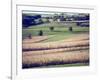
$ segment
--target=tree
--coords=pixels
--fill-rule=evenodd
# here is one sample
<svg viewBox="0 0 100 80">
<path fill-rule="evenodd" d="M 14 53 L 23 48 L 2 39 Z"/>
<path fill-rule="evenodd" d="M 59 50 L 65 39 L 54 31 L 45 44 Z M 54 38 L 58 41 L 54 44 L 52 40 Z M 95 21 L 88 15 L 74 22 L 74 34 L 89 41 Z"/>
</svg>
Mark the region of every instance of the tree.
<svg viewBox="0 0 100 80">
<path fill-rule="evenodd" d="M 38 34 L 39 36 L 43 36 L 43 31 L 41 29 Z"/>
<path fill-rule="evenodd" d="M 54 30 L 54 27 L 52 27 L 48 28 L 52 31 Z"/>
<path fill-rule="evenodd" d="M 69 27 L 69 31 L 71 31 L 72 33 L 73 29 L 72 27 L 71 27 Z"/>
</svg>

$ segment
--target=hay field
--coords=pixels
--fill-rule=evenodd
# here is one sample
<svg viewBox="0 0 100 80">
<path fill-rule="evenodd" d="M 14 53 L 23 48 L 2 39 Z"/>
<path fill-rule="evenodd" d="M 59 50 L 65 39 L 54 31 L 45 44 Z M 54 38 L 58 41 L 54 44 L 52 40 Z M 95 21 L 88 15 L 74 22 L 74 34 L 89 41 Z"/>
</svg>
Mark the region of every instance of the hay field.
<svg viewBox="0 0 100 80">
<path fill-rule="evenodd" d="M 89 54 L 88 50 L 79 50 L 81 51 L 76 51 L 64 52 L 60 52 L 55 54 L 51 53 L 47 54 L 42 54 L 34 55 L 34 53 L 31 55 L 27 55 L 29 56 L 25 55 L 23 57 L 23 68 L 38 67 L 44 66 L 55 65 L 65 64 L 80 63 L 85 63 L 89 61 Z"/>
<path fill-rule="evenodd" d="M 65 64 L 76 64 L 75 67 L 78 62 L 81 66 L 82 64 L 85 65 L 89 64 L 89 34 L 77 34 L 79 35 L 70 38 L 66 38 L 61 40 L 55 41 L 45 42 L 41 40 L 44 40 L 45 38 L 48 39 L 48 37 L 47 36 L 43 36 L 40 38 L 35 36 L 34 35 L 32 39 L 28 40 L 29 39 L 25 39 L 24 38 L 22 48 L 23 51 L 22 56 L 23 54 L 22 60 L 23 68 L 27 68 L 42 67 L 44 66 L 45 67 L 53 66 L 54 67 L 58 65 L 59 67 L 59 65 L 63 65 L 64 67 L 68 66 Z M 42 41 L 39 41 L 40 40 Z M 40 42 L 37 42 L 38 41 Z"/>
</svg>

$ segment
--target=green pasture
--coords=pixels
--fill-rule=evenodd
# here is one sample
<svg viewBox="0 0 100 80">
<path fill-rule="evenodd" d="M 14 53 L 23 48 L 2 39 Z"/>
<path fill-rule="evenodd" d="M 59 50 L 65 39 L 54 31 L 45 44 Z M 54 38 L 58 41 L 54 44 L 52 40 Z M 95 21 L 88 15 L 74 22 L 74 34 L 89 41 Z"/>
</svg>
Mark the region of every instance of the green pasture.
<svg viewBox="0 0 100 80">
<path fill-rule="evenodd" d="M 71 37 L 76 36 L 78 35 L 76 34 L 84 34 L 89 33 L 89 27 L 81 27 L 73 25 L 72 27 L 73 29 L 72 33 L 70 30 L 69 32 L 69 26 L 65 25 L 61 25 L 59 24 L 57 25 L 52 25 L 53 28 L 54 26 L 54 30 L 52 31 L 50 31 L 49 27 L 52 27 L 50 25 L 46 25 L 36 26 L 32 26 L 27 28 L 23 28 L 22 30 L 22 34 L 23 40 L 25 38 L 30 34 L 33 36 L 38 36 L 39 31 L 42 30 L 43 32 L 43 36 L 48 36 L 48 39 L 43 42 L 53 41 L 60 40 Z"/>
<path fill-rule="evenodd" d="M 77 67 L 82 66 L 89 66 L 89 65 L 88 61 L 87 63 L 78 63 L 66 64 L 59 65 L 55 65 L 43 66 L 43 68 L 49 67 L 50 68 L 51 68 L 54 67 L 52 68 L 57 67 L 75 67 L 79 66 Z"/>
</svg>

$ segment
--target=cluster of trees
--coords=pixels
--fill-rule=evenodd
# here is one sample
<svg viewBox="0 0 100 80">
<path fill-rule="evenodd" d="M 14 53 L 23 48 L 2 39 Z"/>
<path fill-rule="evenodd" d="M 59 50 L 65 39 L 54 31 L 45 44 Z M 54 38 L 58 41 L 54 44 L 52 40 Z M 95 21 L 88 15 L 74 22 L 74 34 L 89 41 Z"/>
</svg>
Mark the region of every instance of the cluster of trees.
<svg viewBox="0 0 100 80">
<path fill-rule="evenodd" d="M 22 25 L 23 27 L 27 27 L 33 25 L 42 24 L 43 22 L 41 18 L 41 15 L 37 15 L 33 16 L 29 15 L 24 15 L 23 13 L 22 18 Z"/>
</svg>

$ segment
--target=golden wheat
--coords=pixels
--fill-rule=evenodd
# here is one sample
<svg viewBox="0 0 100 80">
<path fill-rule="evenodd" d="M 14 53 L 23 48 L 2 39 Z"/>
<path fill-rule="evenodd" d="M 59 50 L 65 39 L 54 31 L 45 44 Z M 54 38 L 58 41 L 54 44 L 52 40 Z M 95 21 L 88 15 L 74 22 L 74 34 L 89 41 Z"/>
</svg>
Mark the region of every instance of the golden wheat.
<svg viewBox="0 0 100 80">
<path fill-rule="evenodd" d="M 52 65 L 59 64 L 71 63 L 78 62 L 76 63 L 84 62 L 88 61 L 89 63 L 89 37 L 85 35 L 80 36 L 79 38 L 79 36 L 75 38 L 76 37 L 72 38 L 71 38 L 63 40 L 53 42 L 49 42 L 43 43 L 41 41 L 43 38 L 43 40 L 47 38 L 45 37 L 40 39 L 39 38 L 35 38 L 31 40 L 25 39 L 27 40 L 23 40 L 23 44 L 22 47 L 23 51 L 22 56 L 22 62 L 24 66 L 28 66 L 28 67 L 32 66 L 36 67 L 37 66 Z M 38 42 L 39 40 L 40 42 Z"/>
<path fill-rule="evenodd" d="M 44 43 L 39 43 L 27 44 L 23 44 L 22 49 L 23 47 L 23 50 L 31 49 L 35 50 L 36 49 L 48 49 L 49 48 L 50 49 L 55 48 L 59 48 L 64 47 L 62 48 L 69 47 L 82 46 L 88 46 L 89 44 L 89 40 L 83 40 L 85 41 L 80 41 L 66 42 L 58 42 L 60 43 L 56 42 L 52 42 Z"/>
<path fill-rule="evenodd" d="M 86 51 L 79 51 L 65 52 L 53 54 L 54 53 L 50 54 L 38 55 L 27 56 L 23 56 L 23 61 L 22 59 L 23 63 L 24 64 L 28 64 L 26 65 L 34 64 L 32 65 L 36 64 L 40 65 L 41 64 L 42 65 L 55 62 L 61 62 L 68 63 L 72 62 L 70 63 L 77 62 L 84 62 L 89 60 L 89 54 L 88 50 L 84 50 Z"/>
<path fill-rule="evenodd" d="M 30 56 L 34 55 L 47 54 L 54 53 L 52 54 L 56 53 L 55 54 L 58 52 L 73 51 L 76 50 L 80 50 L 89 49 L 89 46 L 85 46 L 81 47 L 76 47 L 64 48 L 55 49 L 45 50 L 32 51 L 25 51 L 23 52 L 23 56 Z"/>
</svg>

